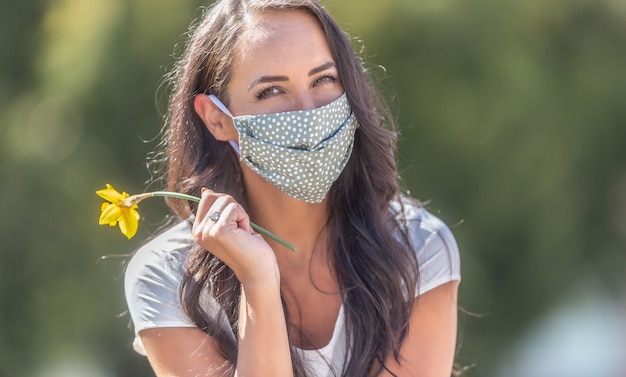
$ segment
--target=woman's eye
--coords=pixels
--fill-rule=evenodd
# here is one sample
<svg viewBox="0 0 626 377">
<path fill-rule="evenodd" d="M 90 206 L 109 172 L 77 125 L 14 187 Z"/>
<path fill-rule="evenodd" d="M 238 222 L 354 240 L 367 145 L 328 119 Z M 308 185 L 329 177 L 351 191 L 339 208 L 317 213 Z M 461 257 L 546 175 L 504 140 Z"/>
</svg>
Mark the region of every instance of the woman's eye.
<svg viewBox="0 0 626 377">
<path fill-rule="evenodd" d="M 271 87 L 263 89 L 256 95 L 257 99 L 263 99 L 268 98 L 275 95 L 280 94 L 280 88 L 276 86 L 271 86 Z"/>
<path fill-rule="evenodd" d="M 330 74 L 327 74 L 316 79 L 314 83 L 314 85 L 321 84 L 329 83 L 333 83 L 337 81 L 337 77 Z"/>
</svg>

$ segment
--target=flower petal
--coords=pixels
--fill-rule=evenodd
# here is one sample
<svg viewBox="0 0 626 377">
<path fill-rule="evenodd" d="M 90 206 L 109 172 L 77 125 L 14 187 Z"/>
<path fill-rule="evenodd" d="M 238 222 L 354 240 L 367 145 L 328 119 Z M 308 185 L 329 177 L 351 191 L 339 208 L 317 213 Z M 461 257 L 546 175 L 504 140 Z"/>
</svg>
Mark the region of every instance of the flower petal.
<svg viewBox="0 0 626 377">
<path fill-rule="evenodd" d="M 122 217 L 119 222 L 120 231 L 129 239 L 133 237 L 136 233 L 138 228 L 138 221 L 140 217 L 138 212 L 132 208 L 128 210 L 122 210 Z"/>
<path fill-rule="evenodd" d="M 106 189 L 96 191 L 96 194 L 108 201 L 115 204 L 119 204 L 129 195 L 125 193 L 123 194 L 114 189 L 110 184 L 106 184 Z"/>
<path fill-rule="evenodd" d="M 139 221 L 140 217 L 140 213 L 135 209 L 139 207 L 136 205 L 129 209 L 129 211 L 134 218 L 138 221 Z"/>
<path fill-rule="evenodd" d="M 102 210 L 99 220 L 99 225 L 103 225 L 107 224 L 111 226 L 115 226 L 122 216 L 122 211 L 119 206 L 111 203 L 103 203 Z"/>
</svg>

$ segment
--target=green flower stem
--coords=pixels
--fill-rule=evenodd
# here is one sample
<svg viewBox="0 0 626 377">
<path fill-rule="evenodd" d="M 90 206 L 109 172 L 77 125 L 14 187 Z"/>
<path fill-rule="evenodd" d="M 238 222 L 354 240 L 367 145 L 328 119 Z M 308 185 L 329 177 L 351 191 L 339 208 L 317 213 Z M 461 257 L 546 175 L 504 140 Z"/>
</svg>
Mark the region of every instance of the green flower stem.
<svg viewBox="0 0 626 377">
<path fill-rule="evenodd" d="M 269 231 L 263 228 L 252 222 L 249 223 L 256 231 L 265 235 L 269 237 L 278 242 L 284 246 L 295 252 L 296 251 L 296 247 L 280 238 Z M 174 192 L 160 191 L 151 192 L 152 196 L 169 197 L 188 200 L 196 202 L 200 202 L 200 198 L 190 195 Z"/>
</svg>

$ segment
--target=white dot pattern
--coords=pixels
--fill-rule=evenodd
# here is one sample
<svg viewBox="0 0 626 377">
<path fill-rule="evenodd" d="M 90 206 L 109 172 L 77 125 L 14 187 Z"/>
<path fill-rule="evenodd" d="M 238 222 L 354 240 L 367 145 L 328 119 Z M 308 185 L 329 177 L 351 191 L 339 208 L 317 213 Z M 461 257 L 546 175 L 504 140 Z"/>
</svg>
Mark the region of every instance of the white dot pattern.
<svg viewBox="0 0 626 377">
<path fill-rule="evenodd" d="M 358 123 L 350 108 L 346 95 L 344 94 L 331 103 L 316 109 L 235 117 L 234 122 L 239 134 L 240 159 L 266 180 L 290 196 L 311 203 L 319 203 L 325 198 L 333 182 L 339 177 L 351 154 L 354 141 L 354 136 Z"/>
</svg>

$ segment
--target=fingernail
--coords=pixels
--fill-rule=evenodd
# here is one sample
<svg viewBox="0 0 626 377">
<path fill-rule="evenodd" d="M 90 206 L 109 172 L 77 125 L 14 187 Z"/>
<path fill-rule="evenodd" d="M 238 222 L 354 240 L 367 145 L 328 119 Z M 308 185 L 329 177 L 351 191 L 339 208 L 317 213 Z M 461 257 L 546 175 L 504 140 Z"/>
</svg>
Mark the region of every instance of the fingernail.
<svg viewBox="0 0 626 377">
<path fill-rule="evenodd" d="M 208 189 L 204 187 L 201 188 L 201 193 L 205 193 L 203 192 L 208 191 Z"/>
</svg>

